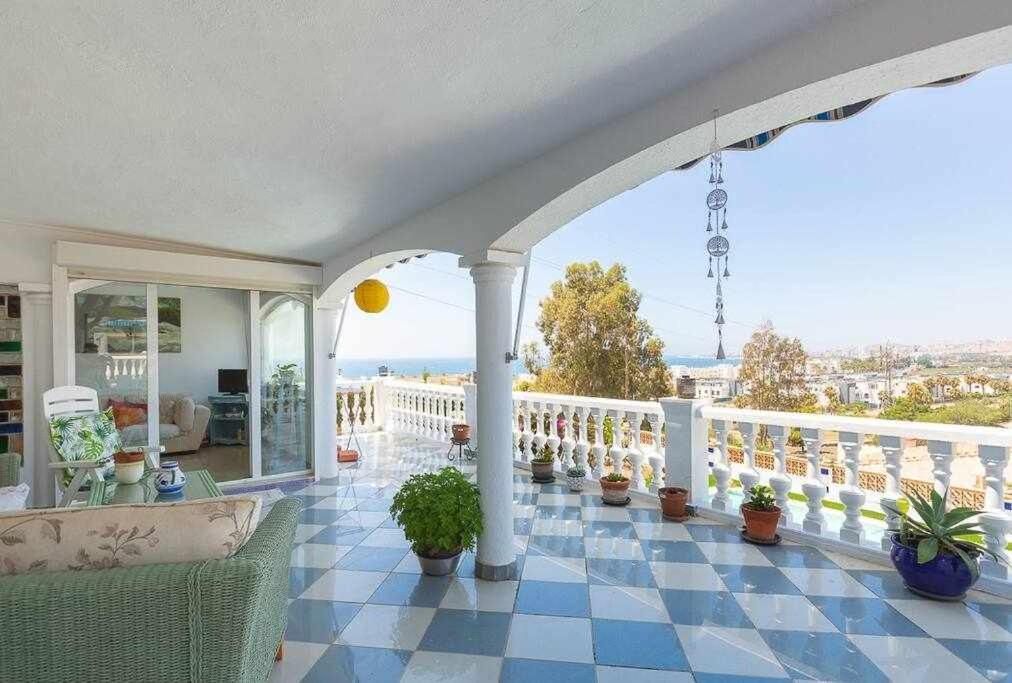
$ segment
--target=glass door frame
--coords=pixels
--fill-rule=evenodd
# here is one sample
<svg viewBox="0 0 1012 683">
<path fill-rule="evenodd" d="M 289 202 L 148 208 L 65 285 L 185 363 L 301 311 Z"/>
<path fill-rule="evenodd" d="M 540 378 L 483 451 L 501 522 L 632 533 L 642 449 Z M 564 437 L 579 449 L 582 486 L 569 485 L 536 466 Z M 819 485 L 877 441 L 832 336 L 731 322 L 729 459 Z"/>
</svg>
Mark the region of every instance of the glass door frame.
<svg viewBox="0 0 1012 683">
<path fill-rule="evenodd" d="M 255 483 L 304 476 L 313 476 L 315 459 L 315 439 L 311 428 L 306 443 L 309 469 L 263 476 L 261 444 L 261 389 L 263 381 L 261 362 L 261 324 L 260 295 L 262 290 L 201 283 L 164 282 L 163 284 L 239 290 L 247 292 L 249 314 L 247 332 L 249 340 L 247 365 L 249 369 L 249 461 L 250 477 L 221 483 Z M 158 309 L 158 283 L 125 277 L 113 279 L 95 279 L 59 273 L 54 268 L 54 285 L 63 289 L 67 293 L 63 302 L 64 334 L 59 334 L 59 317 L 54 314 L 54 342 L 60 338 L 66 346 L 61 350 L 54 345 L 55 357 L 64 359 L 62 368 L 54 367 L 55 384 L 76 385 L 76 346 L 75 301 L 77 294 L 103 285 L 120 283 L 145 287 L 147 332 L 151 330 L 151 320 L 157 331 Z M 314 427 L 315 374 L 313 296 L 279 288 L 268 291 L 285 294 L 305 304 L 306 403 L 307 425 Z M 151 410 L 149 406 L 159 406 L 158 332 L 146 335 L 146 368 L 148 413 L 147 420 L 148 447 L 160 443 L 159 410 Z"/>
</svg>

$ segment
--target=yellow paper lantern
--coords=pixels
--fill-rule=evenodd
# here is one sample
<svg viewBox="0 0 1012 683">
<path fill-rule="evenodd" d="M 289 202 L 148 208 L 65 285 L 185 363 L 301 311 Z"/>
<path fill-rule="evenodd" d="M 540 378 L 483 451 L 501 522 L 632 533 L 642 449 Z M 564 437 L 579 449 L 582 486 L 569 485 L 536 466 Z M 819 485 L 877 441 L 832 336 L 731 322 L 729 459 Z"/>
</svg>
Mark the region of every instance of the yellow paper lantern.
<svg viewBox="0 0 1012 683">
<path fill-rule="evenodd" d="M 384 310 L 387 306 L 389 302 L 389 292 L 386 286 L 378 280 L 374 279 L 367 279 L 359 284 L 354 290 L 354 299 L 356 304 L 363 312 L 370 313 L 378 313 Z"/>
</svg>

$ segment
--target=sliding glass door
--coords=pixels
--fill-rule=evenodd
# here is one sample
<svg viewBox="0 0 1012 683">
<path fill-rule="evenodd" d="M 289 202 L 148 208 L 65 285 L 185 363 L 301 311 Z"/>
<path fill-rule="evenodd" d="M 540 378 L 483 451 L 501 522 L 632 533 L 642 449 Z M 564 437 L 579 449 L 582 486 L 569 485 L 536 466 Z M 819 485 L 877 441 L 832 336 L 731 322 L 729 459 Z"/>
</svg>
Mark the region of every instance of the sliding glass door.
<svg viewBox="0 0 1012 683">
<path fill-rule="evenodd" d="M 275 475 L 309 470 L 312 466 L 310 442 L 312 427 L 309 395 L 311 389 L 308 338 L 311 309 L 308 298 L 304 299 L 295 295 L 276 292 L 260 292 L 260 301 L 261 439 L 261 466 L 263 475 Z"/>
</svg>

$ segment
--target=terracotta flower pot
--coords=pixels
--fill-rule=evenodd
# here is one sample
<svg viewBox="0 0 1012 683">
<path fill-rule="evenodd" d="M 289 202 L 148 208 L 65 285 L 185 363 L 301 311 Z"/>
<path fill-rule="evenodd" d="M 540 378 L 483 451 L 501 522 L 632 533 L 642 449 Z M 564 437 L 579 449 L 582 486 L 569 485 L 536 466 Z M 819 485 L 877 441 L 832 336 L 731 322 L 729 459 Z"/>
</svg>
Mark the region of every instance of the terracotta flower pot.
<svg viewBox="0 0 1012 683">
<path fill-rule="evenodd" d="M 470 438 L 471 429 L 470 425 L 464 424 L 453 424 L 452 429 L 453 441 L 468 441 Z"/>
<path fill-rule="evenodd" d="M 620 504 L 625 503 L 628 497 L 628 490 L 631 482 L 627 479 L 620 481 L 610 481 L 603 477 L 599 480 L 602 490 L 602 497 L 606 502 Z"/>
<path fill-rule="evenodd" d="M 554 478 L 554 465 L 553 461 L 545 462 L 531 461 L 531 470 L 534 479 L 544 481 L 550 480 Z"/>
<path fill-rule="evenodd" d="M 780 508 L 776 507 L 772 510 L 766 511 L 752 509 L 746 504 L 742 504 L 741 511 L 745 522 L 746 534 L 754 539 L 764 541 L 774 541 L 781 513 Z"/>
<path fill-rule="evenodd" d="M 679 522 L 684 521 L 689 517 L 686 507 L 688 496 L 688 490 L 680 487 L 663 487 L 658 489 L 658 494 L 662 510 L 663 516 L 668 519 Z"/>
</svg>

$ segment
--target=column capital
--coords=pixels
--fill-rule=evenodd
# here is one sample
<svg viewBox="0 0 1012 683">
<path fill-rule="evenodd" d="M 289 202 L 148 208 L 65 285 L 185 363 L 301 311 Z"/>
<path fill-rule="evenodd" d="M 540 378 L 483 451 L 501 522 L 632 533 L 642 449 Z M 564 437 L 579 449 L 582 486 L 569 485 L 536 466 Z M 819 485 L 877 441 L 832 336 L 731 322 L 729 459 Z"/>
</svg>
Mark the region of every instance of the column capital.
<svg viewBox="0 0 1012 683">
<path fill-rule="evenodd" d="M 470 273 L 475 283 L 504 283 L 508 285 L 512 283 L 516 274 L 516 266 L 510 264 L 499 262 L 480 262 L 470 266 Z"/>
<path fill-rule="evenodd" d="M 526 256 L 524 253 L 488 248 L 460 257 L 458 263 L 461 268 L 472 268 L 477 265 L 494 264 L 516 267 L 524 266 L 526 263 Z"/>
</svg>

